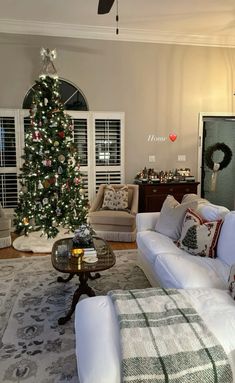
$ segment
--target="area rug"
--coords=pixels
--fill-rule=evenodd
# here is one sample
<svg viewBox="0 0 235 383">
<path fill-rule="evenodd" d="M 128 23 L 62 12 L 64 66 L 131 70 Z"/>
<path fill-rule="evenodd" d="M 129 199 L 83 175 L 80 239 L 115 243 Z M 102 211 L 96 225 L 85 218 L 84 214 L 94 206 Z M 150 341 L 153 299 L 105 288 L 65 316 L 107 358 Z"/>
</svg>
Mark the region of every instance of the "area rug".
<svg viewBox="0 0 235 383">
<path fill-rule="evenodd" d="M 70 306 L 73 293 L 76 288 L 77 277 L 66 283 L 58 283 L 57 278 L 60 273 L 53 269 L 49 255 L 9 260 L 0 260 L 0 382 L 35 383 L 78 383 L 75 352 L 74 317 L 63 326 L 58 326 L 57 319 L 66 312 Z M 101 273 L 101 278 L 88 282 L 98 295 L 106 294 L 110 289 L 120 289 L 145 288 L 151 286 L 143 273 L 136 265 L 136 249 L 128 251 L 116 251 L 116 265 L 112 268 Z M 82 295 L 81 299 L 86 298 Z"/>
</svg>

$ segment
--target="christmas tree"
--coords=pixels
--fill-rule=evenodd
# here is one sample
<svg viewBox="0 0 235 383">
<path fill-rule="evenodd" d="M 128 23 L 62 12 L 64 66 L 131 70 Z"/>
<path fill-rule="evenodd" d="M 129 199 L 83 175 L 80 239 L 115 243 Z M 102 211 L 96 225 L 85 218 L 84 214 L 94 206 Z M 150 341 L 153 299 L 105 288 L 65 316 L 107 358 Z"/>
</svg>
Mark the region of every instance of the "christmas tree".
<svg viewBox="0 0 235 383">
<path fill-rule="evenodd" d="M 35 85 L 35 91 L 30 112 L 30 125 L 26 126 L 25 135 L 24 162 L 21 172 L 20 179 L 21 187 L 18 206 L 15 211 L 15 218 L 16 232 L 26 234 L 31 231 L 40 230 L 49 237 L 55 237 L 59 231 L 59 227 L 63 227 L 73 231 L 81 225 L 85 223 L 88 210 L 88 202 L 84 195 L 82 176 L 79 167 L 79 156 L 73 141 L 73 126 L 71 118 L 64 111 L 64 106 L 59 95 L 59 82 L 53 62 L 56 56 L 55 52 L 48 49 L 42 49 L 41 54 L 43 58 L 43 71 Z"/>
</svg>

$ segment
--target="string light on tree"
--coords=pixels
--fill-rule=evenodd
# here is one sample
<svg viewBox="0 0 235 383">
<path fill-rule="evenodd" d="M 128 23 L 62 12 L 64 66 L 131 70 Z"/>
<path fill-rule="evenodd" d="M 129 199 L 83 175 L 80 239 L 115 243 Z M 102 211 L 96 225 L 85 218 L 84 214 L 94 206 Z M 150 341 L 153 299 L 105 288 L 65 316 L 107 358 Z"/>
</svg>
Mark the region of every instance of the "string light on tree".
<svg viewBox="0 0 235 383">
<path fill-rule="evenodd" d="M 49 238 L 57 235 L 59 226 L 66 227 L 73 231 L 87 220 L 88 202 L 83 193 L 82 175 L 79 171 L 79 155 L 73 141 L 73 124 L 70 117 L 64 111 L 64 105 L 61 100 L 59 90 L 59 81 L 53 61 L 56 57 L 56 51 L 42 48 L 41 52 L 42 60 L 42 73 L 36 82 L 34 95 L 30 112 L 30 123 L 26 128 L 25 136 L 24 163 L 21 172 L 20 181 L 22 185 L 18 205 L 15 211 L 15 223 L 17 232 L 26 234 L 30 231 L 41 229 Z"/>
</svg>

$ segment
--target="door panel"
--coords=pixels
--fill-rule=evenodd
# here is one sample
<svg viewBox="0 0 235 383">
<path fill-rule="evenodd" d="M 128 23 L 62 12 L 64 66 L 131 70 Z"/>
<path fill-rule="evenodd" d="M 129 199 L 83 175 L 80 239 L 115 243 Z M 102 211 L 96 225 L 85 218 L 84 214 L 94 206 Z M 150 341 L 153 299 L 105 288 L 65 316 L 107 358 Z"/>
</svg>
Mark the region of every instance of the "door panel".
<svg viewBox="0 0 235 383">
<path fill-rule="evenodd" d="M 204 198 L 215 204 L 226 206 L 229 210 L 234 210 L 235 190 L 235 119 L 230 117 L 203 117 L 203 138 L 202 161 L 202 166 L 201 193 Z M 216 186 L 214 192 L 212 189 L 212 179 L 213 171 L 205 164 L 205 154 L 208 147 L 218 143 L 223 143 L 229 147 L 233 154 L 231 161 L 227 167 L 217 172 Z M 212 158 L 213 162 L 219 163 L 223 160 L 224 156 L 223 152 L 217 149 L 214 153 Z"/>
</svg>

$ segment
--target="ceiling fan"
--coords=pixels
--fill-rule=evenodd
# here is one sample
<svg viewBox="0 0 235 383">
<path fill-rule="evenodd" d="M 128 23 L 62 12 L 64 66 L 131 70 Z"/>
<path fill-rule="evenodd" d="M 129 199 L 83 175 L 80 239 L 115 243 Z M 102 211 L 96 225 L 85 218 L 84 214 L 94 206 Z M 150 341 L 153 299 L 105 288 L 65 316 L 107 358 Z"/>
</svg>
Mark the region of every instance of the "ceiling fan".
<svg viewBox="0 0 235 383">
<path fill-rule="evenodd" d="M 115 0 L 99 0 L 98 7 L 98 14 L 105 14 L 109 13 L 112 7 Z"/>
</svg>

